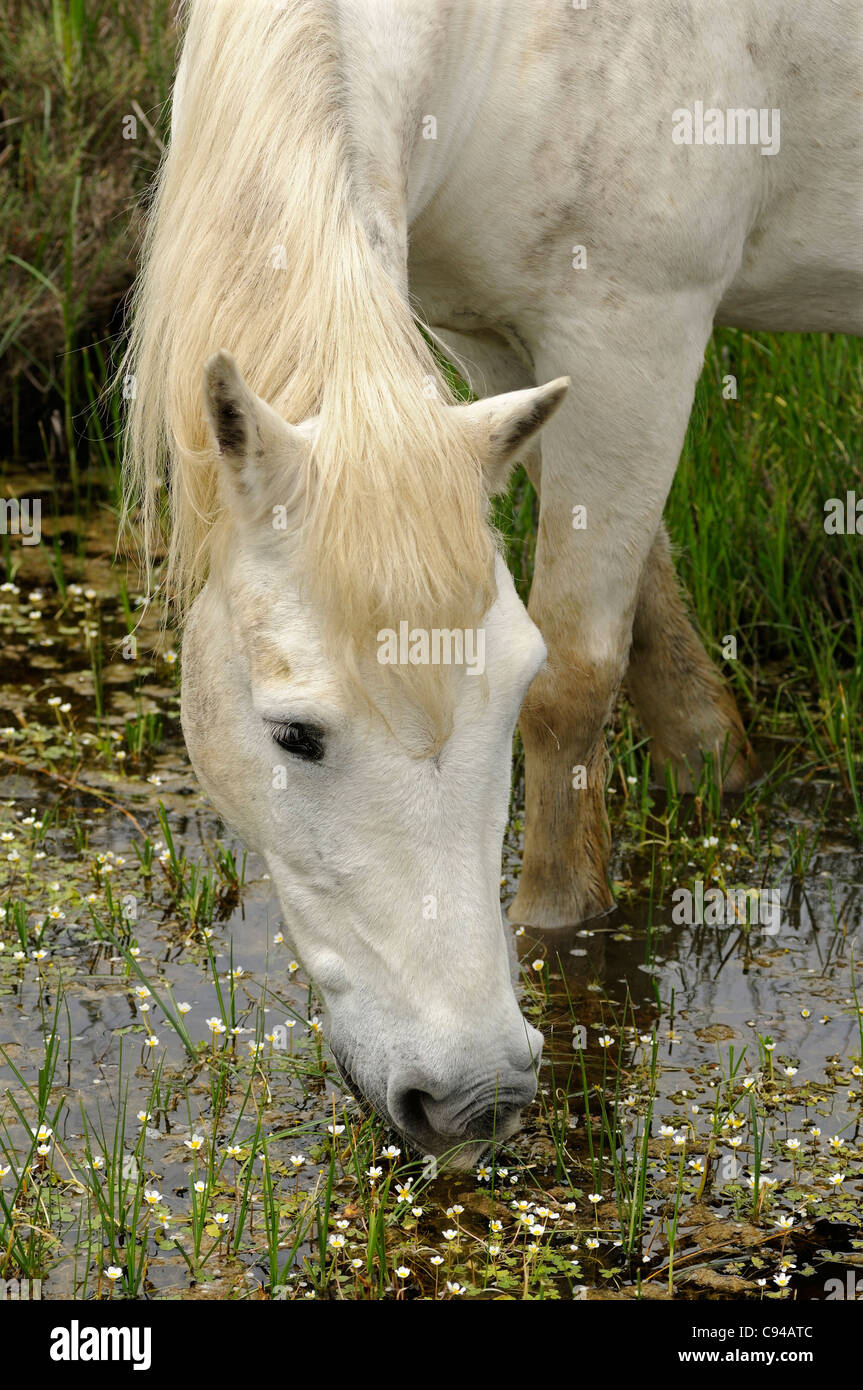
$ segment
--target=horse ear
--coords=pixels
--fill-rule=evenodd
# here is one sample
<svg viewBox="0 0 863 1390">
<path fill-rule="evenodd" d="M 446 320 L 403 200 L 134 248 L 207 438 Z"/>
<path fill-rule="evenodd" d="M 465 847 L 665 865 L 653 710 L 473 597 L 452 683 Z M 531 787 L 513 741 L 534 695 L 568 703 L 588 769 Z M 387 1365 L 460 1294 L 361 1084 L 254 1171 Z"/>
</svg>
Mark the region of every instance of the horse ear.
<svg viewBox="0 0 863 1390">
<path fill-rule="evenodd" d="M 451 407 L 471 436 L 482 462 L 487 492 L 492 497 L 506 488 L 513 464 L 562 403 L 570 382 L 570 377 L 562 377 L 540 386 L 490 397 L 465 405 Z"/>
<path fill-rule="evenodd" d="M 289 424 L 248 387 L 231 353 L 221 349 L 206 362 L 203 378 L 203 395 L 206 416 L 220 455 L 225 462 L 232 485 L 243 495 L 255 490 L 267 493 L 272 479 L 284 478 L 286 470 L 308 461 L 311 449 L 309 434 L 304 430 Z"/>
</svg>

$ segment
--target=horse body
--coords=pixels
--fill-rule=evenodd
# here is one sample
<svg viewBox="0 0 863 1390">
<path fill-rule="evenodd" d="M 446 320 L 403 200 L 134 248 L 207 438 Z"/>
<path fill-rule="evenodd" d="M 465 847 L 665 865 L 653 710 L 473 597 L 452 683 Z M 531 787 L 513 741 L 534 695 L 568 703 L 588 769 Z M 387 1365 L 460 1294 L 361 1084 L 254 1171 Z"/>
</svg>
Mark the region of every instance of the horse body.
<svg viewBox="0 0 863 1390">
<path fill-rule="evenodd" d="M 715 322 L 753 329 L 863 332 L 863 220 L 859 187 L 862 122 L 855 94 L 863 51 L 863 31 L 853 5 L 633 4 L 624 2 L 577 10 L 567 5 L 469 4 L 448 12 L 422 89 L 417 57 L 404 66 L 415 75 L 403 122 L 416 133 L 421 109 L 436 114 L 438 141 L 415 138 L 407 181 L 410 286 L 417 305 L 478 393 L 502 390 L 567 373 L 573 381 L 566 403 L 526 464 L 542 500 L 531 612 L 549 646 L 549 663 L 532 689 L 521 720 L 527 760 L 526 854 L 513 920 L 543 928 L 563 926 L 609 908 L 601 735 L 624 677 L 652 741 L 656 766 L 670 758 L 685 789 L 708 752 L 717 760 L 728 789 L 739 788 L 753 764 L 734 703 L 688 621 L 671 568 L 661 513 L 676 467 L 707 340 Z M 765 112 L 776 125 L 776 146 L 673 143 L 673 116 L 698 101 L 717 110 Z M 418 30 L 407 7 L 397 6 L 402 45 Z M 572 505 L 586 507 L 586 528 L 572 532 Z M 573 795 L 574 768 L 585 768 L 588 787 Z"/>
<path fill-rule="evenodd" d="M 661 520 L 713 322 L 761 327 L 859 329 L 861 271 L 852 192 L 859 135 L 849 94 L 856 80 L 850 5 L 658 4 L 608 3 L 578 11 L 560 0 L 339 0 L 334 4 L 194 0 L 175 95 L 173 136 L 147 245 L 132 354 L 139 385 L 131 437 L 152 512 L 165 451 L 171 458 L 175 550 L 209 555 L 209 577 L 192 610 L 184 643 L 183 723 L 193 763 L 217 807 L 267 859 L 295 948 L 323 993 L 332 1045 L 351 1084 L 430 1152 L 509 1133 L 533 1090 L 541 1040 L 517 1012 L 497 897 L 507 803 L 510 734 L 519 709 L 527 762 L 526 845 L 513 920 L 546 929 L 608 909 L 603 728 L 624 675 L 659 760 L 672 759 L 682 783 L 703 756 L 719 758 L 727 787 L 741 786 L 752 759 L 733 700 L 688 623 Z M 370 661 L 373 626 L 419 619 L 483 623 L 487 661 L 482 683 L 457 670 L 411 686 Z M 521 454 L 542 497 L 536 566 L 528 616 L 485 533 L 478 467 L 493 492 Z M 674 143 L 673 113 L 694 104 L 782 112 L 779 149 Z M 479 393 L 492 399 L 455 407 L 408 318 L 408 295 Z M 342 660 L 332 639 L 341 612 L 343 641 L 363 629 Z M 437 708 L 438 738 L 424 741 L 426 707 Z M 573 507 L 585 508 L 586 528 L 573 527 Z"/>
<path fill-rule="evenodd" d="M 434 323 L 484 328 L 526 340 L 532 354 L 558 318 L 588 320 L 590 286 L 599 281 L 605 320 L 637 294 L 653 298 L 709 289 L 714 320 L 751 329 L 859 332 L 863 326 L 860 161 L 863 120 L 855 90 L 863 49 L 859 11 L 851 4 L 749 4 L 670 3 L 641 6 L 625 0 L 579 11 L 563 4 L 545 3 L 526 7 L 503 0 L 498 5 L 467 4 L 448 14 L 443 50 L 435 55 L 423 100 L 437 114 L 438 141 L 416 139 L 407 181 L 411 287 Z M 681 146 L 672 141 L 673 113 L 698 101 L 723 112 L 742 108 L 781 115 L 781 138 L 765 155 L 762 144 Z M 452 64 L 467 73 L 472 95 L 467 111 L 452 95 L 446 74 Z M 572 274 L 572 245 L 585 246 L 587 275 Z M 447 144 L 440 135 L 453 119 L 460 136 Z M 468 17 L 491 10 L 496 22 L 470 23 Z"/>
</svg>

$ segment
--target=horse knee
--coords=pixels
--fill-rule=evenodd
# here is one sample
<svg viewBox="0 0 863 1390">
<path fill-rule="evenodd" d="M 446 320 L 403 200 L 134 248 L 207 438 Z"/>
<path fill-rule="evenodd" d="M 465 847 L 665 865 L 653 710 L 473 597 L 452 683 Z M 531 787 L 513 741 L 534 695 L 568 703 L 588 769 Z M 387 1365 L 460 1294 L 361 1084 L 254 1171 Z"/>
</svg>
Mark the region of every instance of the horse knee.
<svg viewBox="0 0 863 1390">
<path fill-rule="evenodd" d="M 610 717 L 626 665 L 625 652 L 608 650 L 590 653 L 572 650 L 565 654 L 555 650 L 530 687 L 522 709 L 520 721 L 523 736 L 536 746 L 554 745 L 588 754 L 601 735 Z"/>
</svg>

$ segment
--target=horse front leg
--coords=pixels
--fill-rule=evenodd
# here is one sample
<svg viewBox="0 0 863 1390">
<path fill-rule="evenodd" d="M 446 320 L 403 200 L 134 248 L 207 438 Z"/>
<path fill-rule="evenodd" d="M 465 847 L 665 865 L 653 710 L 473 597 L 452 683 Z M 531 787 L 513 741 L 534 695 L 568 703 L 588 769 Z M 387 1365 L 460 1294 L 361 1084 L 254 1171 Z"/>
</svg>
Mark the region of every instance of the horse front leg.
<svg viewBox="0 0 863 1390">
<path fill-rule="evenodd" d="M 528 692 L 519 721 L 525 753 L 525 830 L 524 857 L 517 895 L 508 913 L 513 922 L 540 928 L 561 927 L 603 913 L 613 905 L 607 877 L 610 837 L 605 802 L 607 767 L 604 733 L 626 665 L 631 617 L 624 602 L 616 613 L 600 610 L 598 586 L 588 586 L 568 554 L 573 542 L 567 531 L 570 489 L 565 494 L 551 483 L 547 446 L 543 453 L 544 490 L 541 499 L 536 564 L 528 611 L 543 633 L 549 659 Z"/>
<path fill-rule="evenodd" d="M 560 343 L 548 350 L 537 347 L 534 353 L 538 377 L 568 373 L 573 381 L 567 400 L 543 437 L 539 532 L 529 610 L 547 642 L 548 661 L 530 688 L 519 720 L 526 758 L 526 809 L 524 855 L 518 892 L 509 912 L 511 921 L 541 929 L 563 927 L 603 913 L 614 904 L 608 883 L 609 833 L 605 804 L 607 765 L 604 732 L 628 664 L 641 579 L 656 536 L 681 448 L 713 315 L 713 298 L 693 293 L 638 310 L 580 314 L 576 340 L 571 327 L 559 327 Z M 671 680 L 664 695 L 675 698 Z"/>
</svg>

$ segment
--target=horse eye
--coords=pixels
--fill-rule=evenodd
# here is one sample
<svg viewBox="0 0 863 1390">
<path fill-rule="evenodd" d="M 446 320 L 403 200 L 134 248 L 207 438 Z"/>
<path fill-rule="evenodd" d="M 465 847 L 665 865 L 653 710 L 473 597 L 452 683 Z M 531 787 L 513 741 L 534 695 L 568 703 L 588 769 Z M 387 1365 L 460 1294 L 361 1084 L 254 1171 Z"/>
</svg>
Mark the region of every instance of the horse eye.
<svg viewBox="0 0 863 1390">
<path fill-rule="evenodd" d="M 319 727 L 312 725 L 292 722 L 277 726 L 272 733 L 273 740 L 288 753 L 308 761 L 320 761 L 324 755 L 325 738 L 324 731 Z"/>
</svg>

